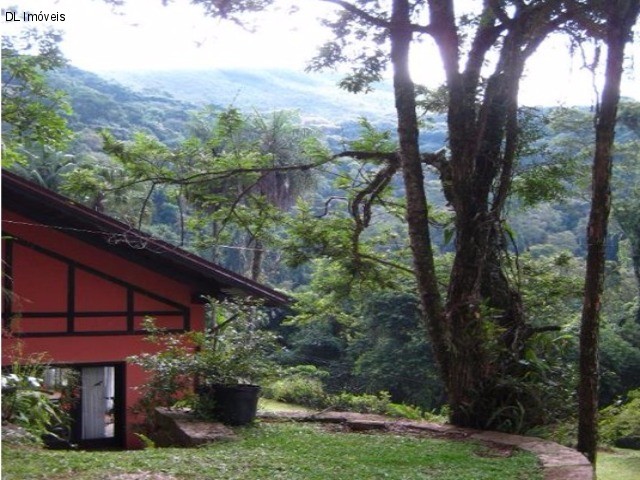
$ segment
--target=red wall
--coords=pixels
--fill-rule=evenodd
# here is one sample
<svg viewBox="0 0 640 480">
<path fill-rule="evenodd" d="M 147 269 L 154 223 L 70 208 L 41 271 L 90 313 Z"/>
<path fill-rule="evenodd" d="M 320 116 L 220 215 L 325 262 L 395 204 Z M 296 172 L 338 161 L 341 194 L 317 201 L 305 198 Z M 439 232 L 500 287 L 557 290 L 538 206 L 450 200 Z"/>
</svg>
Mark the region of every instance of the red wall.
<svg viewBox="0 0 640 480">
<path fill-rule="evenodd" d="M 204 325 L 204 306 L 191 303 L 192 292 L 189 287 L 67 235 L 62 230 L 30 225 L 31 221 L 4 209 L 3 214 L 3 236 L 13 235 L 152 293 L 190 308 L 192 329 L 202 329 Z M 20 341 L 25 354 L 46 352 L 52 364 L 114 363 L 123 361 L 129 356 L 154 351 L 154 346 L 144 340 L 143 335 L 86 335 L 96 329 L 117 330 L 126 323 L 126 317 L 76 318 L 76 330 L 86 332 L 84 336 L 27 337 L 18 340 L 10 338 L 3 340 L 2 365 L 12 363 L 10 355 L 16 341 Z M 66 265 L 46 255 L 35 254 L 29 258 L 25 252 L 18 249 L 14 271 L 14 311 L 33 312 L 66 312 Z M 125 288 L 79 269 L 76 273 L 76 311 L 124 311 L 126 306 Z M 138 367 L 126 365 L 126 384 L 127 433 L 126 446 L 132 448 L 140 445 L 130 429 L 135 420 L 130 410 L 140 395 L 134 388 L 144 382 L 144 374 Z M 66 318 L 25 319 L 23 323 L 38 328 L 63 331 L 66 326 Z M 135 309 L 167 310 L 166 305 L 136 292 Z M 176 325 L 179 317 L 158 317 L 158 324 Z M 108 237 L 96 233 L 96 238 L 108 241 Z"/>
</svg>

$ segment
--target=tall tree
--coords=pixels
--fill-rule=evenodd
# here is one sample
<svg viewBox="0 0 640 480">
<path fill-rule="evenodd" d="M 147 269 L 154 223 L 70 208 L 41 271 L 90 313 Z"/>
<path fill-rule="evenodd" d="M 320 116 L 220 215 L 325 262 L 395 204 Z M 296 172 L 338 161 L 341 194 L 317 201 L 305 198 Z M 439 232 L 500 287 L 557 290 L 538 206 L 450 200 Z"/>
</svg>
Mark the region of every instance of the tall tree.
<svg viewBox="0 0 640 480">
<path fill-rule="evenodd" d="M 585 288 L 580 337 L 580 381 L 578 395 L 579 406 L 578 447 L 595 466 L 597 447 L 598 365 L 599 327 L 601 300 L 604 284 L 605 258 L 605 243 L 611 203 L 611 185 L 612 153 L 617 112 L 620 96 L 620 86 L 623 70 L 625 45 L 631 40 L 631 30 L 637 19 L 640 8 L 640 0 L 618 0 L 607 2 L 605 6 L 606 17 L 603 40 L 607 47 L 607 56 L 604 86 L 596 126 L 596 143 L 592 174 L 592 200 L 587 235 L 588 246 Z"/>
<path fill-rule="evenodd" d="M 347 32 L 363 37 L 365 29 L 374 29 L 373 40 L 388 39 L 398 117 L 399 152 L 407 200 L 407 219 L 418 287 L 427 327 L 449 396 L 452 423 L 477 427 L 509 427 L 507 418 L 500 413 L 527 406 L 529 392 L 518 391 L 517 383 L 504 381 L 508 376 L 523 374 L 520 361 L 527 341 L 536 331 L 524 319 L 521 297 L 505 272 L 504 252 L 503 209 L 509 193 L 513 171 L 519 148 L 518 89 L 526 61 L 548 35 L 566 23 L 572 16 L 565 2 L 552 0 L 526 3 L 486 1 L 469 24 L 455 14 L 456 1 L 420 1 L 396 0 L 390 3 L 390 11 L 381 10 L 379 2 L 350 2 L 325 0 L 343 7 L 343 16 L 332 25 L 336 33 Z M 409 73 L 409 53 L 414 37 L 427 34 L 433 38 L 439 49 L 446 76 L 446 105 L 449 139 L 449 155 L 424 153 L 419 151 L 415 88 Z M 424 187 L 423 167 L 426 163 L 438 168 L 446 198 L 455 212 L 456 252 L 446 295 L 439 292 L 429 232 L 429 209 Z M 379 78 L 378 66 L 370 60 L 381 53 L 378 49 L 365 59 L 346 85 L 355 90 L 366 88 L 368 82 Z M 336 60 L 358 60 L 347 56 L 348 38 L 344 34 L 324 49 L 324 61 L 333 64 Z M 427 11 L 429 23 L 418 23 Z M 489 60 L 492 53 L 498 57 L 493 63 Z M 468 24 L 476 25 L 475 32 Z"/>
<path fill-rule="evenodd" d="M 517 156 L 522 147 L 518 111 L 518 92 L 526 61 L 550 34 L 558 31 L 577 18 L 597 15 L 602 2 L 583 0 L 485 0 L 467 15 L 455 15 L 466 3 L 445 0 L 317 0 L 337 6 L 338 18 L 324 21 L 334 32 L 336 37 L 322 48 L 310 67 L 319 69 L 347 62 L 353 70 L 340 84 L 352 92 L 367 91 L 389 65 L 392 69 L 399 142 L 398 154 L 384 156 L 390 164 L 399 161 L 404 181 L 407 208 L 406 215 L 418 289 L 426 325 L 448 394 L 453 423 L 480 428 L 525 428 L 530 425 L 529 414 L 536 391 L 522 391 L 517 383 L 507 379 L 527 374 L 526 362 L 521 362 L 527 343 L 538 331 L 526 322 L 522 299 L 507 270 L 503 210 L 508 197 Z M 444 107 L 448 124 L 448 152 L 420 152 L 415 88 L 409 69 L 410 48 L 418 38 L 430 36 L 438 47 L 446 78 Z M 424 186 L 425 163 L 438 169 L 445 196 L 455 215 L 455 256 L 446 293 L 439 289 L 430 237 L 429 208 Z M 262 11 L 276 0 L 222 2 L 215 0 L 192 0 L 205 6 L 208 15 L 240 21 L 243 11 Z M 513 412 L 524 418 L 513 421 Z"/>
</svg>

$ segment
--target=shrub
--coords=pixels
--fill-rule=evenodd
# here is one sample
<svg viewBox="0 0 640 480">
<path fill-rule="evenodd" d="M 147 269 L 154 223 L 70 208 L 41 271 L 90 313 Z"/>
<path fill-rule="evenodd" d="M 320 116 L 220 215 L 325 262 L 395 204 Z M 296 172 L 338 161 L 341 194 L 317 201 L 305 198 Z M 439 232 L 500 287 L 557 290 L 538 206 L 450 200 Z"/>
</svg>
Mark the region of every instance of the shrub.
<svg viewBox="0 0 640 480">
<path fill-rule="evenodd" d="M 390 394 L 387 392 L 380 392 L 376 395 L 364 394 L 359 395 L 343 392 L 330 397 L 329 403 L 332 408 L 341 411 L 348 411 L 360 413 L 381 414 L 387 414 L 390 403 Z"/>
<path fill-rule="evenodd" d="M 640 388 L 628 392 L 626 396 L 626 401 L 621 400 L 606 408 L 601 411 L 600 430 L 600 436 L 603 443 L 613 444 L 622 437 L 640 437 Z"/>
<path fill-rule="evenodd" d="M 284 373 L 284 377 L 264 387 L 263 392 L 264 396 L 279 401 L 296 404 L 313 408 L 324 408 L 327 404 L 327 397 L 321 379 L 329 374 L 311 365 L 300 365 L 300 366 L 289 368 Z"/>
<path fill-rule="evenodd" d="M 156 407 L 171 407 L 180 402 L 185 406 L 191 406 L 192 400 L 193 378 L 191 374 L 190 359 L 193 353 L 193 345 L 188 342 L 184 334 L 169 334 L 156 327 L 152 319 L 145 319 L 144 327 L 150 333 L 145 339 L 159 347 L 159 351 L 153 354 L 145 353 L 126 359 L 130 363 L 138 365 L 150 374 L 147 381 L 139 387 L 142 395 L 140 399 L 133 409 L 134 412 L 144 414 L 144 423 L 140 426 L 143 431 L 151 431 L 153 427 L 154 411 Z"/>
<path fill-rule="evenodd" d="M 417 407 L 409 405 L 394 403 L 388 403 L 386 414 L 395 417 L 404 418 L 412 420 L 420 420 L 424 419 L 424 415 L 421 409 Z"/>
<path fill-rule="evenodd" d="M 196 385 L 209 386 L 217 384 L 229 385 L 259 381 L 275 371 L 276 367 L 271 357 L 278 348 L 275 335 L 261 328 L 267 319 L 260 305 L 250 301 L 218 301 L 208 298 L 208 312 L 209 328 L 203 332 L 197 331 L 173 334 L 157 328 L 151 318 L 145 319 L 145 328 L 149 333 L 147 340 L 158 346 L 156 354 L 144 353 L 128 358 L 129 362 L 140 366 L 150 374 L 149 379 L 142 387 L 143 396 L 134 409 L 145 414 L 145 422 L 142 426 L 143 431 L 153 431 L 153 412 L 158 406 L 171 407 L 176 406 L 191 407 L 206 415 L 210 408 L 208 398 L 198 399 Z"/>
<path fill-rule="evenodd" d="M 46 366 L 44 355 L 34 355 L 26 358 L 15 357 L 10 370 L 2 373 L 2 423 L 12 424 L 22 428 L 38 442 L 45 435 L 56 437 L 52 432 L 53 427 L 62 427 L 64 431 L 70 422 L 70 417 L 65 410 L 65 404 L 58 402 L 54 402 L 48 392 L 44 390 L 42 377 Z"/>
<path fill-rule="evenodd" d="M 417 420 L 426 418 L 436 421 L 443 421 L 445 417 L 432 414 L 426 414 L 418 407 L 403 404 L 391 403 L 391 397 L 389 393 L 384 391 L 377 394 L 357 394 L 346 392 L 331 395 L 326 393 L 321 380 L 330 374 L 312 365 L 300 365 L 286 369 L 283 377 L 263 387 L 263 395 L 274 400 L 295 404 L 317 409 L 329 408 L 341 411 L 386 415 Z"/>
<path fill-rule="evenodd" d="M 321 380 L 299 377 L 288 377 L 276 381 L 264 388 L 263 392 L 266 397 L 287 403 L 296 404 L 313 408 L 323 408 L 326 403 L 326 396 Z"/>
</svg>

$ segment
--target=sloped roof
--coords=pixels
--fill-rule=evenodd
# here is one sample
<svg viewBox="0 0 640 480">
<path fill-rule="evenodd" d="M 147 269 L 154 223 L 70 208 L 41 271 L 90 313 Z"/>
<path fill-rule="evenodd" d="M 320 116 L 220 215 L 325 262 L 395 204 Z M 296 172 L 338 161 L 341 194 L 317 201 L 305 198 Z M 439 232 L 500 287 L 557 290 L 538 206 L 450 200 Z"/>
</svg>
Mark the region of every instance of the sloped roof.
<svg viewBox="0 0 640 480">
<path fill-rule="evenodd" d="M 92 245 L 115 254 L 149 269 L 191 286 L 197 295 L 237 295 L 261 298 L 270 306 L 283 306 L 291 301 L 287 295 L 245 277 L 129 226 L 113 218 L 87 207 L 3 169 L 2 174 L 2 207 L 31 219 L 40 224 L 53 226 L 70 235 Z M 112 241 L 117 238 L 123 241 Z"/>
</svg>

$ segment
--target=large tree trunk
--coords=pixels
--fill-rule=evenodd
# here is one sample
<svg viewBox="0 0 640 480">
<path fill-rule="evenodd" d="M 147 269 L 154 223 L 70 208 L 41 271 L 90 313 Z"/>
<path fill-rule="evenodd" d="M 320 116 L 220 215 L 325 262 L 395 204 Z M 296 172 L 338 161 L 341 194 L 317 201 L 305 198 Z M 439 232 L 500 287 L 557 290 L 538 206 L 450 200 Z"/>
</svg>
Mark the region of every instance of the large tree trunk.
<svg viewBox="0 0 640 480">
<path fill-rule="evenodd" d="M 398 122 L 398 133 L 400 149 L 400 157 L 407 199 L 407 219 L 418 287 L 427 328 L 432 339 L 436 360 L 445 376 L 449 369 L 446 337 L 441 298 L 438 288 L 428 220 L 428 209 L 418 141 L 418 124 L 416 112 L 415 89 L 409 71 L 409 51 L 413 33 L 409 28 L 409 2 L 405 0 L 394 0 L 390 34 L 392 47 L 391 54 L 394 75 L 393 80 Z"/>
<path fill-rule="evenodd" d="M 529 393 L 518 390 L 518 382 L 505 382 L 509 377 L 523 373 L 518 365 L 527 340 L 534 330 L 525 323 L 520 295 L 505 273 L 505 248 L 502 213 L 509 191 L 519 140 L 517 93 L 525 62 L 547 35 L 571 18 L 563 0 L 520 3 L 511 15 L 499 2 L 484 2 L 484 11 L 470 48 L 464 69 L 460 70 L 461 33 L 456 22 L 452 0 L 432 0 L 428 2 L 430 24 L 420 29 L 411 23 L 413 2 L 408 0 L 393 0 L 391 22 L 372 16 L 348 2 L 325 0 L 340 5 L 350 12 L 379 27 L 387 28 L 390 37 L 395 99 L 398 119 L 399 152 L 407 202 L 407 221 L 418 289 L 426 324 L 449 397 L 451 421 L 459 425 L 485 428 L 496 427 L 496 412 L 522 411 L 521 399 Z M 449 158 L 420 154 L 414 85 L 409 74 L 409 50 L 414 32 L 429 33 L 438 45 L 445 70 L 448 95 Z M 438 287 L 428 221 L 428 206 L 424 187 L 423 160 L 439 168 L 446 197 L 455 213 L 456 250 L 445 305 Z M 499 54 L 493 73 L 485 80 L 481 74 L 490 51 L 499 44 Z M 517 419 L 521 427 L 532 425 L 525 419 Z M 507 392 L 503 388 L 504 383 L 512 385 Z"/>
<path fill-rule="evenodd" d="M 624 59 L 625 46 L 630 37 L 630 32 L 638 15 L 639 0 L 620 0 L 608 4 L 609 10 L 605 41 L 608 47 L 605 83 L 596 128 L 596 143 L 592 175 L 592 202 L 587 234 L 588 253 L 580 337 L 580 382 L 578 391 L 579 413 L 578 448 L 595 466 L 597 450 L 597 417 L 599 376 L 598 371 L 599 317 L 604 281 L 605 255 L 605 244 L 611 201 L 611 192 L 610 187 L 614 134 Z"/>
<path fill-rule="evenodd" d="M 501 205 L 491 205 L 492 187 L 501 172 L 508 170 L 505 181 L 510 181 L 510 168 L 514 152 L 504 153 L 502 146 L 508 124 L 516 131 L 518 125 L 510 125 L 517 110 L 516 97 L 521 61 L 518 57 L 510 67 L 514 73 L 507 75 L 501 73 L 493 77 L 481 112 L 477 112 L 475 92 L 479 75 L 467 75 L 466 82 L 457 72 L 457 43 L 453 12 L 443 1 L 437 15 L 442 16 L 438 24 L 444 26 L 439 33 L 449 74 L 448 79 L 450 102 L 448 119 L 450 133 L 451 169 L 440 169 L 444 184 L 450 185 L 450 200 L 456 212 L 456 255 L 451 274 L 446 307 L 442 308 L 441 297 L 437 285 L 428 225 L 428 213 L 418 139 L 414 86 L 409 75 L 408 58 L 411 35 L 409 27 L 409 1 L 395 0 L 391 32 L 392 58 L 401 162 L 407 198 L 407 218 L 418 287 L 429 333 L 448 393 L 452 422 L 460 425 L 486 427 L 493 412 L 493 407 L 486 408 L 484 394 L 491 394 L 496 380 L 500 376 L 486 351 L 487 338 L 482 309 L 483 300 L 491 299 L 488 304 L 499 312 L 510 331 L 516 331 L 514 325 L 522 323 L 521 300 L 502 271 L 502 261 L 499 250 L 504 247 L 500 217 L 506 184 L 501 184 L 495 198 Z M 476 48 L 479 56 L 487 46 L 483 44 Z M 513 338 L 504 338 L 505 343 L 513 344 Z"/>
<path fill-rule="evenodd" d="M 440 27 L 435 36 L 446 68 L 449 94 L 448 123 L 449 127 L 451 203 L 455 211 L 456 241 L 456 254 L 450 277 L 446 308 L 450 331 L 449 361 L 451 365 L 449 377 L 444 379 L 448 390 L 452 422 L 459 425 L 483 428 L 496 427 L 501 421 L 495 412 L 509 411 L 518 395 L 499 387 L 506 375 L 513 374 L 526 337 L 520 334 L 525 326 L 521 297 L 505 274 L 505 243 L 501 215 L 509 190 L 518 144 L 517 91 L 525 60 L 546 35 L 537 27 L 529 30 L 515 28 L 506 35 L 494 73 L 488 78 L 482 101 L 478 101 L 477 92 L 481 82 L 480 70 L 490 45 L 498 38 L 492 22 L 487 22 L 479 30 L 473 43 L 464 72 L 458 74 L 457 41 L 451 2 L 431 2 L 433 20 Z M 499 330 L 507 332 L 499 338 L 491 338 Z M 496 351 L 506 352 L 497 358 Z"/>
</svg>

